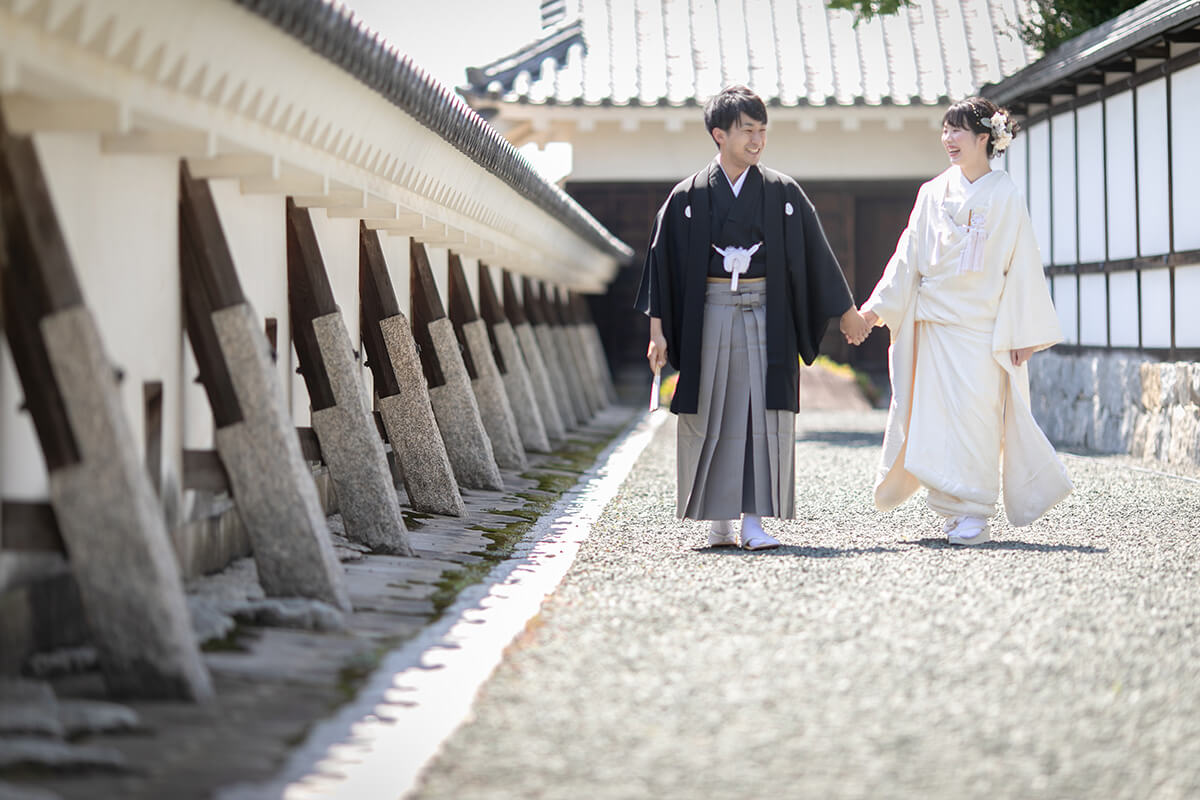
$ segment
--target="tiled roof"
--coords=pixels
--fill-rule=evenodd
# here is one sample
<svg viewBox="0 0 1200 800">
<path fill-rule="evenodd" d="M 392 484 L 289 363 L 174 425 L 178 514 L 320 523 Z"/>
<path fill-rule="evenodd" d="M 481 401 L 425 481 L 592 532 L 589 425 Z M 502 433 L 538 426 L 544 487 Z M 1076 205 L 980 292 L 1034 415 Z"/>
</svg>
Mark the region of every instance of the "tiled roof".
<svg viewBox="0 0 1200 800">
<path fill-rule="evenodd" d="M 601 250 L 624 262 L 633 253 L 558 186 L 546 181 L 510 143 L 451 90 L 394 49 L 357 19 L 347 7 L 331 0 L 233 0 L 299 40 L 377 92 L 541 208 L 562 220 L 564 224 Z"/>
<path fill-rule="evenodd" d="M 579 0 L 580 14 L 522 50 L 486 66 L 469 70 L 465 94 L 510 102 L 540 104 L 674 106 L 698 103 L 730 83 L 746 83 L 774 106 L 821 105 L 935 104 L 964 97 L 1027 66 L 1038 54 L 1021 42 L 1014 30 L 1020 14 L 1028 12 L 1028 0 L 920 0 L 894 14 L 854 25 L 851 12 L 827 9 L 823 0 Z"/>
<path fill-rule="evenodd" d="M 1195 41 L 1200 29 L 1200 3 L 1195 0 L 1148 0 L 1109 21 L 1066 42 L 1035 63 L 996 85 L 984 89 L 987 95 L 1002 104 L 1047 101 L 1050 93 L 1056 90 L 1073 94 L 1078 82 L 1104 83 L 1104 67 L 1114 62 L 1127 61 L 1135 48 L 1164 40 Z M 1132 71 L 1131 66 L 1111 71 Z"/>
</svg>

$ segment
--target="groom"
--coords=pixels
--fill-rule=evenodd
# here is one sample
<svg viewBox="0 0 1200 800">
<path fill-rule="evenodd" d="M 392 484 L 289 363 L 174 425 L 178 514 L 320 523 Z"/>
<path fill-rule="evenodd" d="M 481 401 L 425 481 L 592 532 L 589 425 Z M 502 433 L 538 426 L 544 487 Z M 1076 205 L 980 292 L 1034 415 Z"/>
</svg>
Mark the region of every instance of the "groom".
<svg viewBox="0 0 1200 800">
<path fill-rule="evenodd" d="M 705 124 L 719 152 L 713 161 L 674 188 L 656 216 L 636 306 L 651 318 L 647 359 L 655 372 L 668 362 L 680 372 L 670 411 L 677 414 L 677 515 L 682 518 L 711 520 L 709 546 L 738 546 L 755 551 L 780 546 L 761 526 L 761 517 L 794 518 L 794 433 L 798 399 L 799 357 L 811 364 L 830 318 L 837 317 L 846 340 L 857 345 L 871 331 L 857 309 L 811 203 L 793 179 L 758 164 L 767 139 L 767 111 L 762 99 L 742 85 L 728 87 L 708 101 L 704 110 Z"/>
</svg>

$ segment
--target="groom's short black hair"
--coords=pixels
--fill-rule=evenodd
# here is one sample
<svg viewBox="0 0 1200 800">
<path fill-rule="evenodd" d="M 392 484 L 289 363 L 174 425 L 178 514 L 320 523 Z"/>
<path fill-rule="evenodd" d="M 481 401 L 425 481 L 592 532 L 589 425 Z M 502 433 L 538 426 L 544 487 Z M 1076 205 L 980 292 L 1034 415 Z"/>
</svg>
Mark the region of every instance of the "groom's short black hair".
<svg viewBox="0 0 1200 800">
<path fill-rule="evenodd" d="M 704 117 L 706 126 L 710 134 L 717 128 L 727 131 L 740 119 L 742 113 L 763 124 L 767 124 L 767 112 L 765 104 L 761 98 L 747 87 L 739 84 L 727 87 L 707 101 L 704 108 Z"/>
</svg>

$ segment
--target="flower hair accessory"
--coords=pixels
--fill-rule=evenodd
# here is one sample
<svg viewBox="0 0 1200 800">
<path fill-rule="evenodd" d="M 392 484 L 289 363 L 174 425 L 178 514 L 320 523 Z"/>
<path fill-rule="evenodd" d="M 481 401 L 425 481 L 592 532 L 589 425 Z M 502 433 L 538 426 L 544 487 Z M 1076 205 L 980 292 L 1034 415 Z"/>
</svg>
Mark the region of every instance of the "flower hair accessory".
<svg viewBox="0 0 1200 800">
<path fill-rule="evenodd" d="M 996 156 L 1003 153 L 1012 142 L 1013 136 L 1011 121 L 1006 113 L 998 110 L 989 120 L 989 126 L 991 130 L 993 139 L 993 151 Z"/>
</svg>

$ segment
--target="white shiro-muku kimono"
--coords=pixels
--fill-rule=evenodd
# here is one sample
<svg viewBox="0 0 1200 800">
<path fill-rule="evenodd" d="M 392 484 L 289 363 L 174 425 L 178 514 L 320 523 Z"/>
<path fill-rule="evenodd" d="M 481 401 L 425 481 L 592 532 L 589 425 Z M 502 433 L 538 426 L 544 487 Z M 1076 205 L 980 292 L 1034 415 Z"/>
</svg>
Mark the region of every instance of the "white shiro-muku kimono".
<svg viewBox="0 0 1200 800">
<path fill-rule="evenodd" d="M 995 513 L 1002 472 L 1005 511 L 1013 526 L 1027 526 L 1073 490 L 1065 468 L 1030 413 L 1028 366 L 1013 367 L 1009 351 L 1022 348 L 1046 349 L 1063 339 L 1042 270 L 1042 262 L 1024 201 L 1007 172 L 991 171 L 970 184 L 955 165 L 921 187 L 907 226 L 882 277 L 863 309 L 876 313 L 892 332 L 889 355 L 892 395 L 882 457 L 874 492 L 876 507 L 887 511 L 903 502 L 922 485 L 929 489 L 929 506 L 942 516 L 990 516 Z"/>
</svg>

